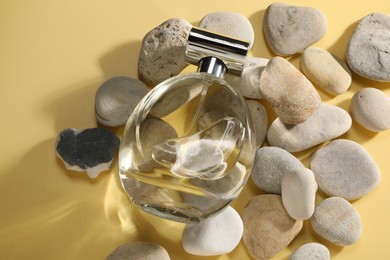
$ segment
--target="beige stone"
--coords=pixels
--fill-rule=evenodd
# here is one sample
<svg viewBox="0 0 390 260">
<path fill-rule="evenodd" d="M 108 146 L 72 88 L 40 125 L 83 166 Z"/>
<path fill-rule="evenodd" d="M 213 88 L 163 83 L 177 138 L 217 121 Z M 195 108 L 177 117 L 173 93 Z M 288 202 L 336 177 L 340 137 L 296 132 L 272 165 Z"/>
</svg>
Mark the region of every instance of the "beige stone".
<svg viewBox="0 0 390 260">
<path fill-rule="evenodd" d="M 142 242 L 135 242 L 131 243 L 122 245 L 117 248 L 111 253 L 106 258 L 106 260 L 125 260 L 129 259 L 140 260 L 149 260 L 153 259 L 160 260 L 169 260 L 170 258 L 168 253 L 163 247 L 159 245 L 154 243 Z"/>
</svg>

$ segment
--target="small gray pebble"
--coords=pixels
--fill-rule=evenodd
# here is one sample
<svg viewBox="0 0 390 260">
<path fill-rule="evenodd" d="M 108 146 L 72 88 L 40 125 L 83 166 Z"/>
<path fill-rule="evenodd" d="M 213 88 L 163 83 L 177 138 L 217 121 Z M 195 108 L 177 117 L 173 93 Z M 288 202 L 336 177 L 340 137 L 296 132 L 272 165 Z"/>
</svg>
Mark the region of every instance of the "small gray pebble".
<svg viewBox="0 0 390 260">
<path fill-rule="evenodd" d="M 258 102 L 254 100 L 246 100 L 246 103 L 248 107 L 250 116 L 251 117 L 256 139 L 256 144 L 257 148 L 262 146 L 267 135 L 268 125 L 268 119 L 267 112 L 263 105 Z"/>
<path fill-rule="evenodd" d="M 303 245 L 296 250 L 289 258 L 289 260 L 330 260 L 330 254 L 329 249 L 325 246 L 319 243 L 313 243 L 308 243 Z"/>
</svg>

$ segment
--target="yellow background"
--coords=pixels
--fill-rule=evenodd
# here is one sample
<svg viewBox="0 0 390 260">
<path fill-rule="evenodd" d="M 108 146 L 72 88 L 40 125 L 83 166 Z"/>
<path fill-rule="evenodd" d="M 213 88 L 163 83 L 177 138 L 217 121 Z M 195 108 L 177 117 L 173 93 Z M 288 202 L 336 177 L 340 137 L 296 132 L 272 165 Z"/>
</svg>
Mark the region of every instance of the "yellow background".
<svg viewBox="0 0 390 260">
<path fill-rule="evenodd" d="M 2 0 L 0 4 L 0 111 L 1 115 L 0 144 L 0 259 L 103 259 L 115 248 L 123 243 L 140 240 L 159 243 L 168 250 L 172 259 L 250 259 L 242 243 L 231 253 L 225 256 L 203 257 L 190 256 L 183 251 L 180 240 L 183 225 L 152 217 L 135 209 L 122 191 L 117 178 L 117 160 L 111 172 L 104 173 L 97 180 L 90 180 L 83 174 L 66 171 L 63 165 L 55 156 L 54 150 L 56 135 L 65 128 L 87 128 L 97 126 L 94 114 L 94 96 L 97 89 L 105 80 L 117 75 L 137 77 L 137 59 L 142 38 L 149 30 L 171 17 L 180 17 L 196 25 L 203 16 L 211 12 L 225 10 L 240 13 L 249 18 L 255 30 L 256 42 L 250 55 L 269 58 L 274 56 L 266 46 L 262 32 L 262 19 L 265 9 L 272 1 L 202 0 L 191 1 L 155 0 L 140 1 L 124 0 L 79 1 L 39 0 Z M 389 170 L 390 130 L 376 134 L 366 131 L 354 122 L 351 129 L 344 137 L 360 142 L 375 159 L 382 173 L 382 181 L 376 189 L 363 198 L 352 203 L 360 212 L 363 223 L 363 235 L 357 244 L 347 247 L 333 246 L 315 235 L 307 222 L 299 237 L 273 259 L 287 259 L 291 252 L 304 243 L 311 241 L 322 242 L 330 248 L 332 259 L 390 259 L 388 235 L 390 231 L 390 211 L 389 207 L 390 185 Z M 388 0 L 376 1 L 318 1 L 285 1 L 294 5 L 311 6 L 322 10 L 328 18 L 328 31 L 321 41 L 315 44 L 343 58 L 348 40 L 358 21 L 370 12 L 382 12 L 390 14 L 390 4 Z M 374 83 L 354 75 L 353 83 L 349 91 L 335 99 L 319 91 L 324 101 L 348 109 L 351 96 L 358 90 L 366 86 L 378 87 L 390 96 L 390 83 Z M 233 206 L 240 212 L 250 198 L 261 192 L 249 181 L 247 186 Z M 307 165 L 315 148 L 296 155 Z M 289 60 L 299 68 L 299 54 Z M 319 192 L 318 201 L 325 197 Z M 122 129 L 114 129 L 119 135 Z"/>
</svg>

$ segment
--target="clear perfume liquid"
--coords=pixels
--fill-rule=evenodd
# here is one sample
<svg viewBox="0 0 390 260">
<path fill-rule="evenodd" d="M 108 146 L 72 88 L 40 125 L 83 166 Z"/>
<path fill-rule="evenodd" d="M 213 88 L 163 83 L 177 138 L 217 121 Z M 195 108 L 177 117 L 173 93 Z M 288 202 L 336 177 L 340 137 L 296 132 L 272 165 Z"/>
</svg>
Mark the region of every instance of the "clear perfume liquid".
<svg viewBox="0 0 390 260">
<path fill-rule="evenodd" d="M 175 221 L 189 223 L 197 223 L 220 211 L 230 204 L 238 195 L 242 189 L 250 173 L 254 154 L 254 142 L 251 124 L 243 98 L 236 93 L 234 89 L 223 80 L 206 73 L 191 73 L 172 78 L 155 87 L 139 104 L 126 125 L 119 156 L 120 178 L 124 189 L 132 201 L 143 210 L 152 214 Z"/>
</svg>

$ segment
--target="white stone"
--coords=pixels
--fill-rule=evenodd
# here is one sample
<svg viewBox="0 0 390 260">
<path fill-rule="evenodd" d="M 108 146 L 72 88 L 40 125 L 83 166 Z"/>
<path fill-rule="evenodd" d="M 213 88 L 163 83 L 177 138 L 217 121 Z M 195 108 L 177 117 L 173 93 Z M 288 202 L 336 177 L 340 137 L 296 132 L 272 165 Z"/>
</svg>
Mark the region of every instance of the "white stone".
<svg viewBox="0 0 390 260">
<path fill-rule="evenodd" d="M 254 129 L 256 140 L 256 144 L 257 148 L 262 146 L 267 135 L 268 125 L 268 119 L 267 112 L 263 105 L 258 102 L 254 100 L 246 100 L 246 103 L 248 107 Z"/>
<path fill-rule="evenodd" d="M 163 247 L 159 245 L 154 243 L 142 242 L 135 242 L 131 243 L 122 245 L 117 248 L 106 257 L 106 260 L 126 260 L 130 259 L 135 260 L 153 260 L 151 259 L 160 260 L 170 260 L 169 254 Z"/>
<path fill-rule="evenodd" d="M 173 18 L 166 21 L 150 31 L 144 36 L 138 61 L 138 72 L 141 80 L 150 85 L 155 85 L 171 77 L 180 73 L 188 65 L 185 61 L 185 47 L 187 43 L 187 38 L 192 26 L 190 23 L 182 19 Z"/>
<path fill-rule="evenodd" d="M 351 100 L 350 109 L 352 117 L 360 124 L 367 129 L 371 131 L 377 132 L 386 130 L 390 128 L 390 98 L 383 92 L 377 89 L 373 88 L 365 88 L 356 92 Z"/>
<path fill-rule="evenodd" d="M 381 177 L 380 171 L 376 163 L 367 151 L 359 144 L 353 141 L 344 139 L 339 139 L 333 141 L 316 151 L 311 160 L 311 169 L 315 176 L 320 189 L 329 196 L 337 196 L 349 200 L 355 200 L 365 195 L 375 188 L 379 184 Z"/>
<path fill-rule="evenodd" d="M 340 136 L 348 131 L 352 124 L 352 119 L 346 111 L 336 106 L 330 105 L 322 102 L 319 107 L 305 122 L 295 125 L 289 125 L 284 123 L 278 118 L 272 123 L 268 130 L 267 139 L 269 144 L 275 146 L 282 148 L 290 152 L 299 152 Z"/>
<path fill-rule="evenodd" d="M 201 256 L 209 256 L 226 254 L 234 250 L 240 241 L 243 233 L 243 223 L 240 216 L 233 208 L 229 206 L 223 211 L 217 215 L 209 218 L 198 224 L 187 224 L 183 232 L 182 242 L 184 250 L 188 253 Z"/>
<path fill-rule="evenodd" d="M 313 229 L 318 235 L 335 244 L 341 246 L 347 246 L 356 243 L 360 238 L 362 231 L 362 222 L 358 211 L 345 199 L 338 197 L 331 197 L 322 201 L 316 208 L 311 220 L 311 224 Z"/>
<path fill-rule="evenodd" d="M 325 246 L 319 243 L 317 243 L 311 242 L 313 243 L 308 243 L 301 246 L 289 257 L 289 260 L 330 260 L 330 254 L 329 249 Z"/>
<path fill-rule="evenodd" d="M 239 93 L 245 97 L 255 99 L 262 99 L 263 97 L 260 88 L 260 79 L 262 72 L 267 64 L 269 59 L 254 57 L 248 57 L 245 62 L 243 70 L 241 76 L 236 75 L 228 73 L 225 76 L 225 80 L 235 88 Z"/>
<path fill-rule="evenodd" d="M 260 189 L 268 193 L 272 193 L 281 194 L 281 186 L 282 180 L 284 175 L 289 172 L 293 172 L 305 169 L 304 165 L 293 155 L 283 149 L 276 147 L 262 147 L 256 151 L 254 163 L 251 173 L 251 177 L 255 185 Z"/>
<path fill-rule="evenodd" d="M 217 11 L 209 14 L 202 18 L 198 26 L 210 31 L 231 36 L 243 40 L 250 41 L 250 47 L 251 49 L 254 43 L 255 37 L 254 31 L 250 22 L 246 17 L 240 14 L 232 12 L 224 11 Z"/>
<path fill-rule="evenodd" d="M 325 50 L 321 48 L 312 46 L 304 50 L 301 56 L 301 67 L 304 73 L 311 81 L 324 90 L 329 93 L 333 95 L 338 95 L 343 93 L 347 91 L 350 86 L 352 81 L 351 72 L 348 67 L 341 59 Z"/>
<path fill-rule="evenodd" d="M 309 7 L 301 7 L 280 3 L 274 3 L 266 8 L 263 20 L 263 26 L 265 38 L 269 46 L 277 55 L 284 56 L 292 55 L 301 51 L 318 41 L 325 35 L 327 28 L 327 20 L 324 14 L 320 10 Z"/>
<path fill-rule="evenodd" d="M 101 85 L 95 95 L 95 107 L 96 117 L 99 123 L 108 126 L 113 127 L 125 125 L 132 112 L 140 101 L 149 91 L 145 84 L 137 79 L 133 79 L 128 77 L 118 76 L 119 77 L 114 77 L 108 80 Z"/>
<path fill-rule="evenodd" d="M 305 220 L 310 218 L 314 212 L 315 206 L 316 192 L 318 187 L 315 179 L 314 175 L 311 170 L 305 168 L 301 168 L 294 171 L 287 172 L 284 176 L 282 180 L 281 187 L 282 201 L 285 208 L 289 215 L 293 218 L 297 220 Z"/>
</svg>

